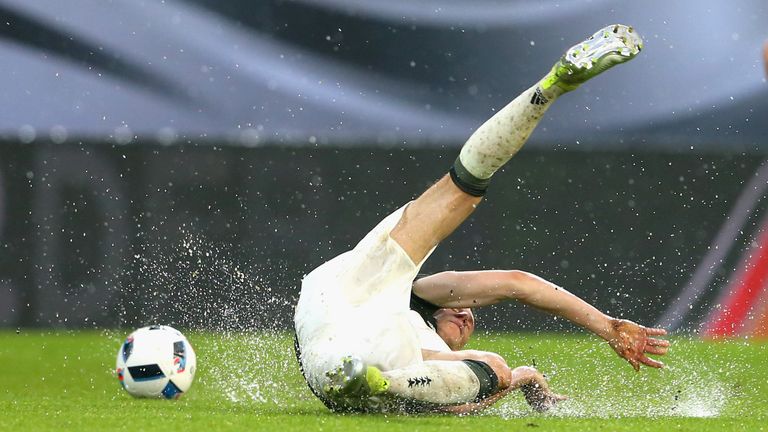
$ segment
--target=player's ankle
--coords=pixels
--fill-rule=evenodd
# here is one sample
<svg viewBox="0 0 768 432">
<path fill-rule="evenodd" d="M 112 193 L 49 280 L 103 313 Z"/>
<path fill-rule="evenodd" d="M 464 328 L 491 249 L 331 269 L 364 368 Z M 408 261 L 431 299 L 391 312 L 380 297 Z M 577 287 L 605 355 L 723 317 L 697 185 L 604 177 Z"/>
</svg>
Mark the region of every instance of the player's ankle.
<svg viewBox="0 0 768 432">
<path fill-rule="evenodd" d="M 577 89 L 582 84 L 579 82 L 568 82 L 567 77 L 563 77 L 564 72 L 568 73 L 563 70 L 560 61 L 554 65 L 550 71 L 539 83 L 539 87 L 544 96 L 553 99 L 563 94 Z"/>
</svg>

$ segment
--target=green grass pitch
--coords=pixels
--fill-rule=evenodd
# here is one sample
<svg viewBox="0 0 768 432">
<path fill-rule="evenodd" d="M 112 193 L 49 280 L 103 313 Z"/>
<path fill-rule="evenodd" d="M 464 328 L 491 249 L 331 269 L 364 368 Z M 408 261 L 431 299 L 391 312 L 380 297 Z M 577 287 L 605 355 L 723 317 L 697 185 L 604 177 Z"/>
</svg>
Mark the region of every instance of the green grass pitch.
<svg viewBox="0 0 768 432">
<path fill-rule="evenodd" d="M 743 431 L 768 430 L 768 343 L 737 340 L 715 343 L 673 337 L 673 347 L 665 360 L 668 367 L 661 371 L 646 369 L 637 374 L 613 353 L 606 344 L 585 335 L 541 334 L 480 334 L 470 348 L 496 351 L 505 356 L 511 365 L 534 364 L 549 376 L 552 388 L 572 398 L 550 413 L 538 414 L 531 412 L 517 393 L 480 415 L 457 418 L 447 415 L 338 415 L 330 413 L 309 393 L 297 369 L 289 335 L 268 333 L 234 334 L 189 333 L 189 338 L 198 353 L 198 374 L 191 390 L 178 401 L 134 399 L 122 390 L 114 374 L 115 356 L 127 331 L 58 332 L 23 330 L 0 332 L 0 431 L 66 430 L 185 431 L 250 430 L 304 431 L 331 430 L 390 431 L 454 430 L 489 431 L 663 431 L 670 430 L 711 431 L 734 430 Z"/>
</svg>

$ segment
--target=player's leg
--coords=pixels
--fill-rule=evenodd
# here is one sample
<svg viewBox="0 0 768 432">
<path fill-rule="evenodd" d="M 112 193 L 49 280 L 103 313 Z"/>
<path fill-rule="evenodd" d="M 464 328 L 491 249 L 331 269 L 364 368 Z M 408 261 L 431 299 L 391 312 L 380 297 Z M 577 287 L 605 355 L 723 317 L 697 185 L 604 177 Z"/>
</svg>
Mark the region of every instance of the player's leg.
<svg viewBox="0 0 768 432">
<path fill-rule="evenodd" d="M 415 263 L 419 263 L 439 242 L 457 228 L 460 223 L 470 215 L 483 196 L 493 174 L 511 158 L 524 144 L 553 101 L 564 93 L 575 89 L 584 82 L 617 64 L 627 61 L 635 56 L 642 47 L 642 41 L 630 26 L 613 25 L 600 30 L 588 39 L 570 48 L 546 76 L 516 98 L 482 125 L 466 142 L 452 168 L 449 176 L 444 177 L 408 206 L 401 220 L 390 235 L 406 252 Z"/>
<path fill-rule="evenodd" d="M 435 246 L 456 229 L 474 210 L 483 197 L 468 194 L 457 187 L 449 176 L 445 175 L 408 206 L 390 235 L 403 249 L 414 263 L 419 264 Z"/>
<path fill-rule="evenodd" d="M 498 393 L 503 395 L 514 389 L 521 389 L 526 400 L 533 409 L 542 413 L 568 397 L 551 392 L 545 376 L 534 368 L 526 366 L 517 367 L 509 371 L 508 382 L 501 384 L 488 364 L 471 360 L 457 361 L 427 361 L 399 369 L 383 372 L 374 367 L 366 366 L 358 359 L 346 357 L 341 366 L 327 373 L 330 382 L 323 390 L 331 407 L 352 407 L 364 411 L 432 411 L 436 409 L 485 401 Z"/>
<path fill-rule="evenodd" d="M 365 365 L 359 358 L 345 357 L 337 368 L 327 372 L 328 382 L 323 390 L 330 399 L 342 405 L 359 402 L 361 407 L 376 405 L 385 398 L 390 397 L 436 405 L 451 405 L 479 401 L 498 391 L 499 387 L 498 377 L 486 363 L 471 360 L 457 361 L 426 361 L 402 368 L 382 372 L 376 367 Z"/>
</svg>

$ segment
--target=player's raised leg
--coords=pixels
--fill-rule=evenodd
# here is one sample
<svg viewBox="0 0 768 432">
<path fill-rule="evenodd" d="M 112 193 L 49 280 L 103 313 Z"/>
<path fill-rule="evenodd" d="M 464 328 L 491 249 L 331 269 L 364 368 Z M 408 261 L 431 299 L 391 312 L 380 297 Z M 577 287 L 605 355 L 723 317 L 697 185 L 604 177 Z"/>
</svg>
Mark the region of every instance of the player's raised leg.
<svg viewBox="0 0 768 432">
<path fill-rule="evenodd" d="M 638 54 L 642 47 L 642 41 L 631 27 L 617 24 L 603 28 L 584 41 L 570 48 L 554 66 L 546 76 L 516 98 L 477 129 L 464 145 L 450 172 L 409 205 L 397 226 L 391 233 L 392 238 L 404 249 L 415 263 L 419 263 L 438 243 L 457 228 L 472 212 L 483 196 L 494 173 L 519 151 L 552 103 L 560 96 L 615 65 L 628 61 Z"/>
</svg>

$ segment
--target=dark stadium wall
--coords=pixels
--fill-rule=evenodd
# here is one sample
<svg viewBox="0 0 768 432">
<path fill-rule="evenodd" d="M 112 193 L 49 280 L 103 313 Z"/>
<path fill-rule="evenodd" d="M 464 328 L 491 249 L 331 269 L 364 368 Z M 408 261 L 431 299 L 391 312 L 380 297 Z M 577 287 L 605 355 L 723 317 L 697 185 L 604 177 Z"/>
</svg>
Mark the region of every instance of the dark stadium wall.
<svg viewBox="0 0 768 432">
<path fill-rule="evenodd" d="M 220 329 L 289 329 L 302 274 L 354 245 L 381 218 L 418 194 L 446 171 L 455 156 L 455 149 L 384 149 L 380 147 L 330 148 L 240 147 L 207 145 L 166 146 L 141 141 L 129 146 L 89 144 L 3 142 L 0 149 L 0 324 L 7 326 L 48 326 L 65 328 L 135 326 L 159 321 L 185 327 Z M 653 324 L 680 293 L 700 263 L 741 191 L 762 161 L 761 155 L 745 155 L 551 151 L 525 150 L 495 177 L 487 198 L 470 220 L 438 249 L 422 270 L 427 273 L 453 269 L 524 269 L 550 279 L 614 315 Z M 732 251 L 711 270 L 713 277 L 682 320 L 682 328 L 697 329 L 751 239 L 765 206 L 762 202 L 736 237 Z M 479 312 L 481 327 L 499 330 L 567 329 L 571 326 L 514 304 Z"/>
</svg>

